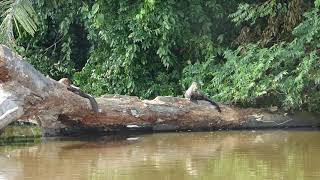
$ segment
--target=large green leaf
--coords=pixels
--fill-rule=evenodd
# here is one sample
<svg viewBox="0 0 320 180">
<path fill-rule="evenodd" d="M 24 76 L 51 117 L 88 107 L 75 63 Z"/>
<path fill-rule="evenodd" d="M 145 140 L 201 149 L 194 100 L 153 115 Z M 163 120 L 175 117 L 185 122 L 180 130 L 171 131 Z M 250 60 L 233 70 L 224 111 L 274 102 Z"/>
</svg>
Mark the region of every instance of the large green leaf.
<svg viewBox="0 0 320 180">
<path fill-rule="evenodd" d="M 2 21 L 0 27 L 0 42 L 5 44 L 10 45 L 14 43 L 14 37 L 15 33 L 14 29 L 15 27 L 17 31 L 20 35 L 21 30 L 20 29 L 21 27 L 28 33 L 32 36 L 36 33 L 38 21 L 36 12 L 33 8 L 32 3 L 30 0 L 4 0 L 0 2 L 0 9 L 1 17 Z"/>
</svg>

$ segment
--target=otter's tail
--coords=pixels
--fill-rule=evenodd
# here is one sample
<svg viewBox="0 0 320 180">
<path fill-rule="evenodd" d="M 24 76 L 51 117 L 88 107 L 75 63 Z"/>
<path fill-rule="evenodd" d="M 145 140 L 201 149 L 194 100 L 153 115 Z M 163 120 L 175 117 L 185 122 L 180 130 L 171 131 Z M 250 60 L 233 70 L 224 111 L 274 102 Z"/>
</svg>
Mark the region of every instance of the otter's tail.
<svg viewBox="0 0 320 180">
<path fill-rule="evenodd" d="M 89 99 L 92 109 L 95 113 L 98 113 L 99 112 L 98 105 L 94 97 L 81 91 L 80 89 L 77 89 L 73 87 L 69 87 L 68 89 L 73 92 L 81 96 L 82 97 Z"/>
<path fill-rule="evenodd" d="M 95 99 L 95 98 L 90 95 L 83 93 L 85 95 L 82 95 L 86 97 L 84 98 L 88 98 L 90 102 L 92 109 L 95 113 L 98 113 L 99 111 L 98 109 L 98 105 Z"/>
<path fill-rule="evenodd" d="M 221 110 L 218 104 L 208 98 L 207 97 L 207 101 L 208 101 L 217 108 L 218 112 L 221 113 Z"/>
<path fill-rule="evenodd" d="M 89 98 L 88 98 L 92 107 L 93 111 L 96 113 L 98 113 L 99 112 L 98 105 L 94 97 L 93 97 L 89 95 L 91 97 Z"/>
</svg>

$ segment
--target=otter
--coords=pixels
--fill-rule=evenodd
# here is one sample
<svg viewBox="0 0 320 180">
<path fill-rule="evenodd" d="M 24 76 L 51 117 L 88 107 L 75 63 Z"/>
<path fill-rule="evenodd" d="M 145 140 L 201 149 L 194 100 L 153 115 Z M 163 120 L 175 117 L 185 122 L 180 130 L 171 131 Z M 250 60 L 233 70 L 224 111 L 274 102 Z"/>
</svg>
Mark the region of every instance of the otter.
<svg viewBox="0 0 320 180">
<path fill-rule="evenodd" d="M 63 78 L 58 81 L 58 82 L 62 84 L 66 85 L 68 90 L 82 97 L 89 99 L 92 109 L 95 113 L 98 113 L 99 112 L 98 105 L 95 99 L 90 95 L 83 92 L 82 92 L 80 88 L 73 85 L 71 80 L 70 80 L 67 78 Z"/>
<path fill-rule="evenodd" d="M 209 97 L 205 95 L 199 88 L 199 87 L 198 83 L 194 82 L 193 81 L 191 85 L 185 93 L 185 98 L 187 98 L 191 101 L 197 103 L 198 100 L 204 100 L 209 102 L 217 108 L 218 112 L 221 112 L 221 110 L 219 106 L 215 102 L 208 98 Z"/>
</svg>

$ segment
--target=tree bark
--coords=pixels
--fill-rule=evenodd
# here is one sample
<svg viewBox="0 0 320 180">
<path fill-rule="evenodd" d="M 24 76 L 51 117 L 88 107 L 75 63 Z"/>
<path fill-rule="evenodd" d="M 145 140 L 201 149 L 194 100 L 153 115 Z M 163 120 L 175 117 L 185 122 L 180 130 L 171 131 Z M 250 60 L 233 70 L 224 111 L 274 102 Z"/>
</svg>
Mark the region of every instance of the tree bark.
<svg viewBox="0 0 320 180">
<path fill-rule="evenodd" d="M 221 129 L 261 128 L 276 127 L 304 127 L 319 126 L 319 121 L 313 116 L 308 117 L 306 122 L 295 116 L 289 116 L 282 113 L 273 113 L 259 109 L 245 109 L 219 104 L 222 112 L 220 113 L 208 102 L 202 101 L 197 104 L 192 102 L 185 98 L 169 97 L 160 96 L 152 100 L 141 100 L 136 97 L 116 95 L 105 95 L 96 99 L 101 112 L 97 113 L 92 111 L 89 100 L 69 91 L 66 86 L 50 78 L 45 76 L 36 70 L 21 57 L 12 52 L 9 48 L 0 45 L 0 130 L 4 128 L 9 124 L 17 120 L 24 120 L 31 119 L 36 120 L 41 127 L 45 136 L 55 136 L 68 135 L 76 133 L 102 133 L 131 130 L 141 131 L 145 130 L 150 131 L 216 130 Z"/>
</svg>

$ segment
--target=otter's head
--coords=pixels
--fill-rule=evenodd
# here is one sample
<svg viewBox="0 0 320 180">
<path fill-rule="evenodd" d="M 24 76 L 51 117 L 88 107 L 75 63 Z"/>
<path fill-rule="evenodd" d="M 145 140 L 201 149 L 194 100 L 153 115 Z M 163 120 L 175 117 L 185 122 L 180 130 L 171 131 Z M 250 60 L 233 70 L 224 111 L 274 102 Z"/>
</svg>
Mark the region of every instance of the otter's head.
<svg viewBox="0 0 320 180">
<path fill-rule="evenodd" d="M 199 88 L 199 84 L 196 82 L 192 82 L 191 87 L 194 89 L 198 89 Z"/>
<path fill-rule="evenodd" d="M 70 86 L 72 84 L 71 80 L 70 80 L 67 78 L 63 78 L 59 80 L 59 83 L 61 83 L 67 86 Z"/>
</svg>

